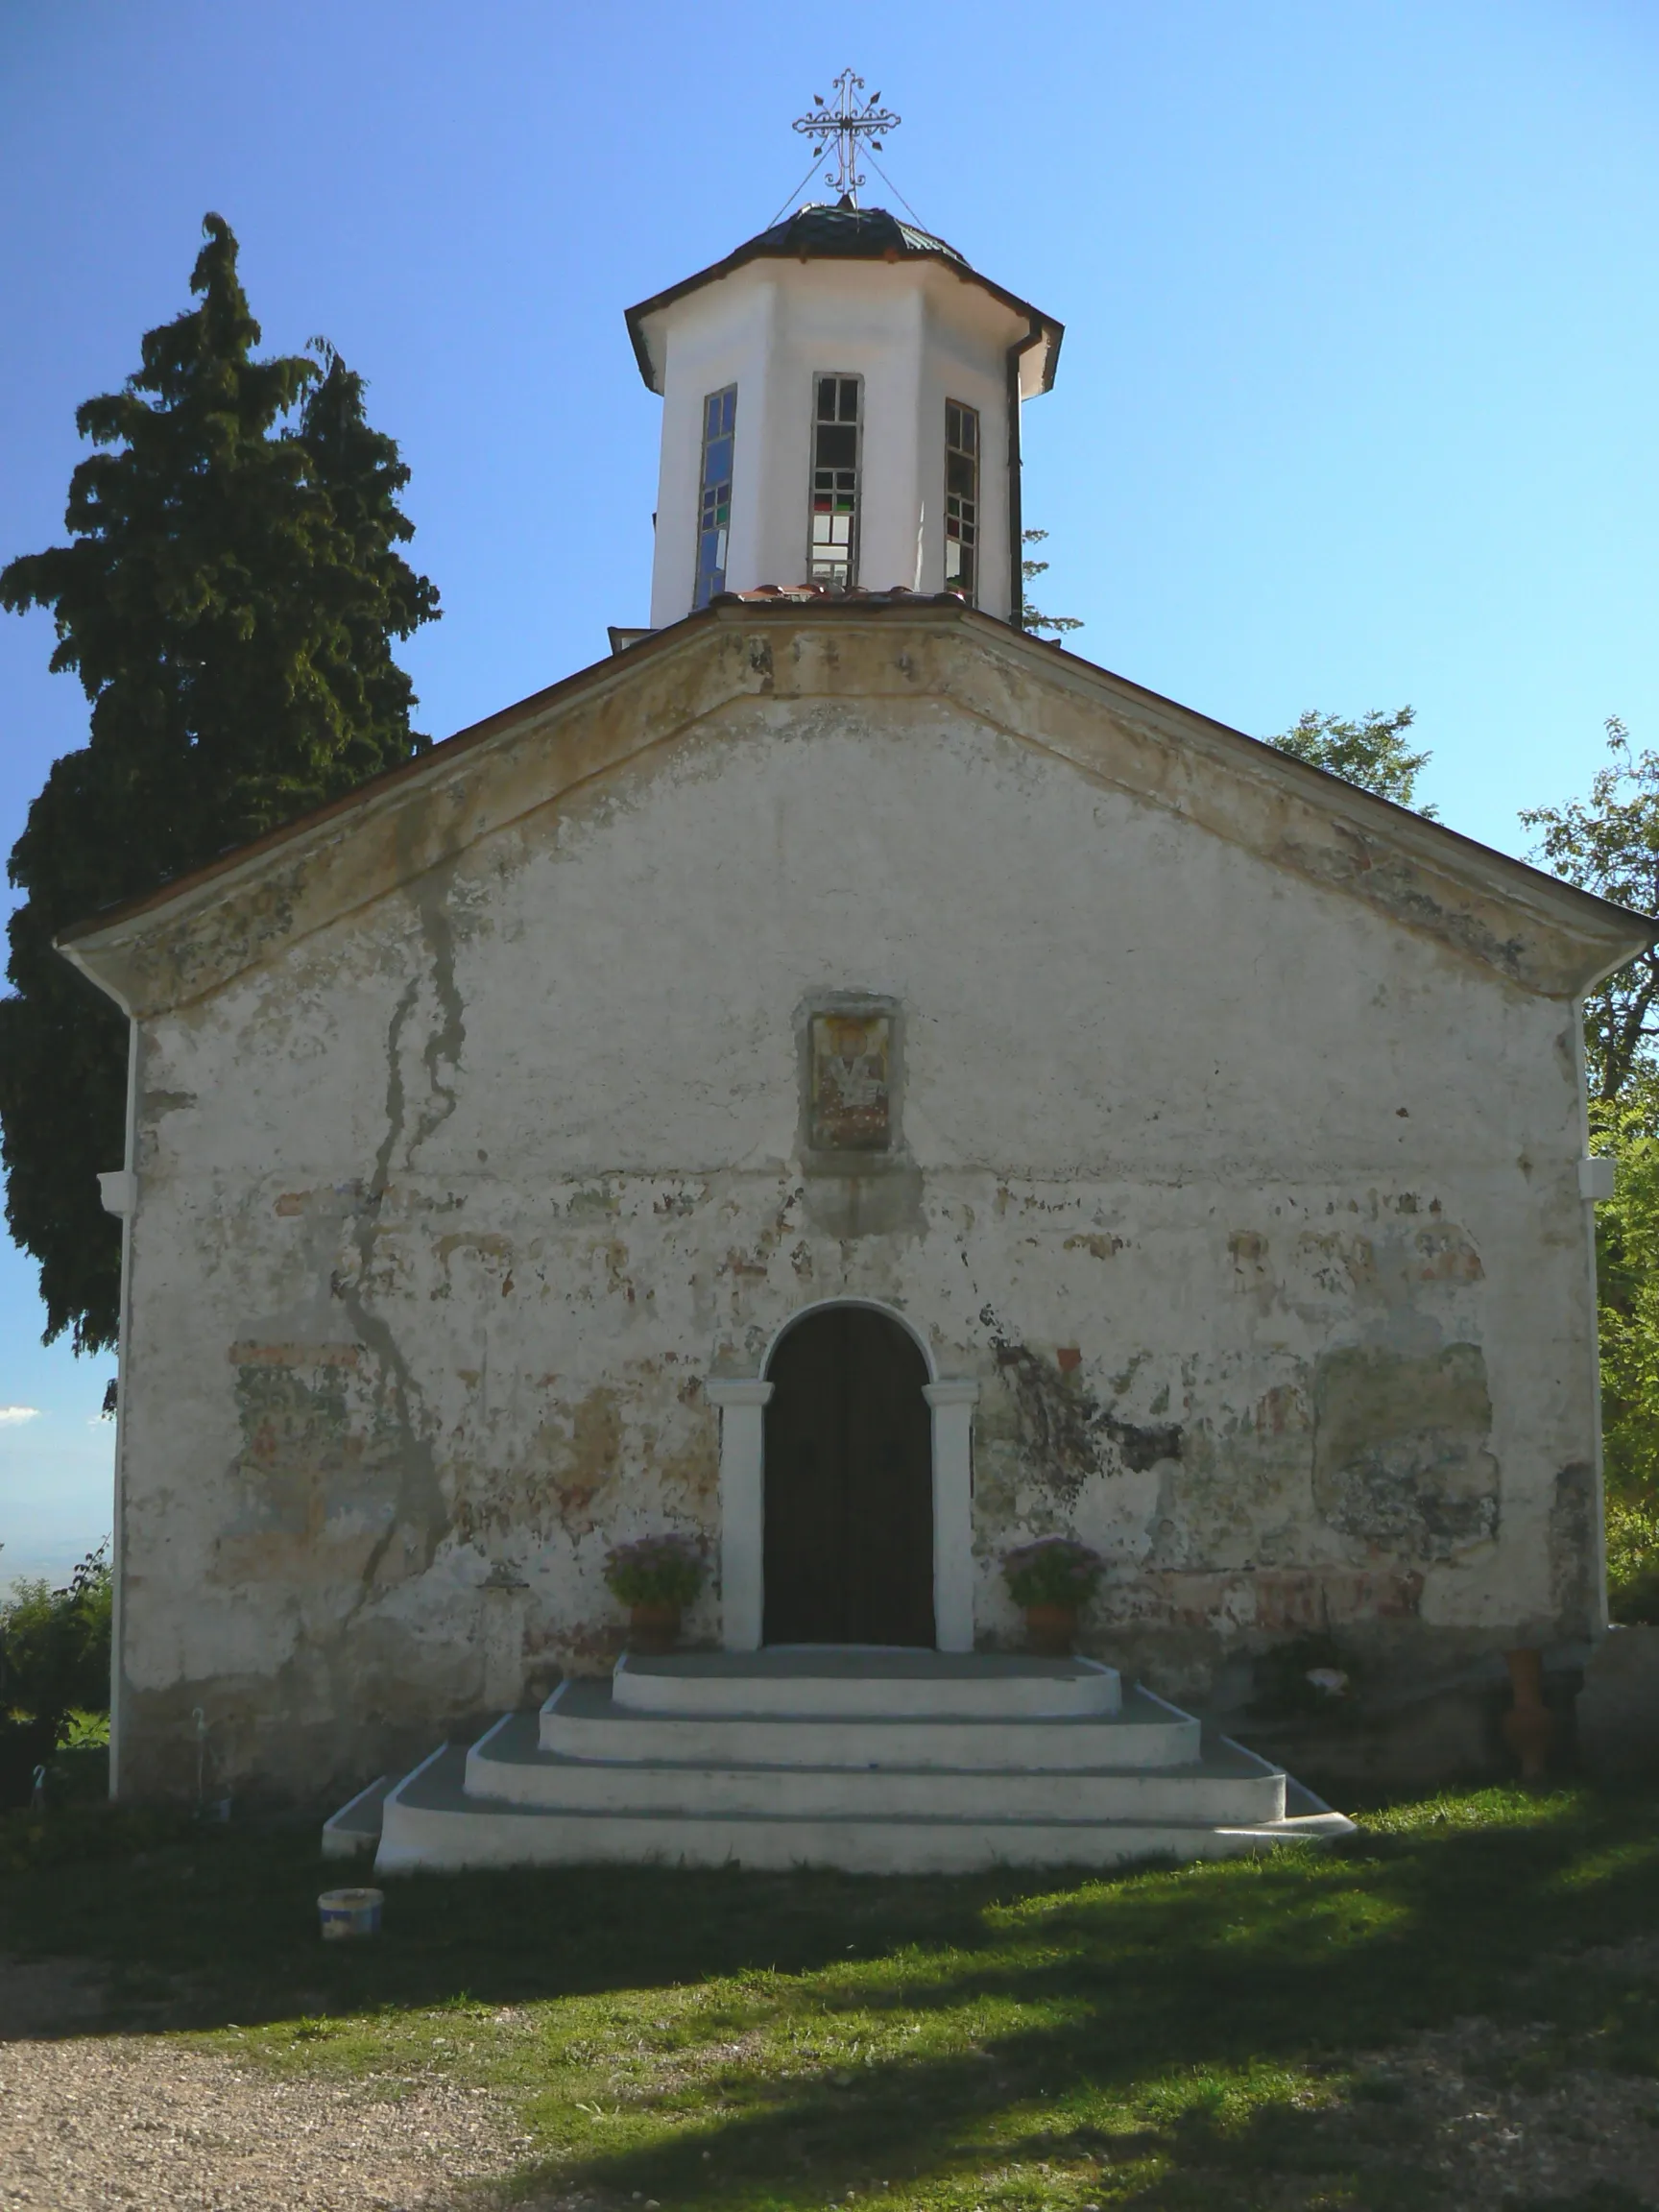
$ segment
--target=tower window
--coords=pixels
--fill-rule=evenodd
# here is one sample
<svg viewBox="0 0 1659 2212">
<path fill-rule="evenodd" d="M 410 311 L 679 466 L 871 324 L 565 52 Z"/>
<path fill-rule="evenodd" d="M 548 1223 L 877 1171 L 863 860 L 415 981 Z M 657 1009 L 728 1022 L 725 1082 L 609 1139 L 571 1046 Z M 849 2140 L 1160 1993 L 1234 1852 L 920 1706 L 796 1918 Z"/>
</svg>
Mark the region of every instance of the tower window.
<svg viewBox="0 0 1659 2212">
<path fill-rule="evenodd" d="M 946 400 L 945 507 L 945 589 L 963 593 L 972 605 L 975 600 L 979 453 L 979 418 L 976 410 L 954 400 Z"/>
<path fill-rule="evenodd" d="M 712 596 L 725 589 L 732 495 L 736 386 L 731 386 L 705 398 L 696 580 L 693 610 L 707 608 Z"/>
<path fill-rule="evenodd" d="M 823 374 L 816 377 L 810 541 L 808 559 L 808 580 L 846 589 L 856 580 L 862 380 L 855 375 Z"/>
</svg>

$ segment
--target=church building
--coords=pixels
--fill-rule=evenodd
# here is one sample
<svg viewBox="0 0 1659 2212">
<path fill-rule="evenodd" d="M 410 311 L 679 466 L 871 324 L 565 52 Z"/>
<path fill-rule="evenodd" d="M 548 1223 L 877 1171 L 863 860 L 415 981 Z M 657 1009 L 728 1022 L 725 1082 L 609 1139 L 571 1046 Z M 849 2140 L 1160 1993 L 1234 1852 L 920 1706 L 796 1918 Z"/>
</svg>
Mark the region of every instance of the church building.
<svg viewBox="0 0 1659 2212">
<path fill-rule="evenodd" d="M 1651 926 L 1021 630 L 1020 411 L 1055 380 L 1062 325 L 934 236 L 848 198 L 797 212 L 626 316 L 635 357 L 663 414 L 649 627 L 613 632 L 613 652 L 346 798 L 65 936 L 60 949 L 132 1021 L 128 1154 L 104 1190 L 123 1219 L 113 1788 L 125 1799 L 190 1791 L 202 1735 L 216 1793 L 335 1798 L 559 1690 L 605 1696 L 629 1623 L 604 1575 L 613 1547 L 676 1534 L 708 1563 L 682 1632 L 688 1679 L 739 1684 L 775 1650 L 954 1685 L 1025 1648 L 1002 1559 L 1044 1535 L 1074 1536 L 1105 1560 L 1068 1679 L 1247 1716 L 1286 1650 L 1326 1650 L 1370 1711 L 1494 1695 L 1508 1648 L 1581 1657 L 1603 1623 L 1595 1285 L 1579 999 L 1652 938 Z"/>
</svg>

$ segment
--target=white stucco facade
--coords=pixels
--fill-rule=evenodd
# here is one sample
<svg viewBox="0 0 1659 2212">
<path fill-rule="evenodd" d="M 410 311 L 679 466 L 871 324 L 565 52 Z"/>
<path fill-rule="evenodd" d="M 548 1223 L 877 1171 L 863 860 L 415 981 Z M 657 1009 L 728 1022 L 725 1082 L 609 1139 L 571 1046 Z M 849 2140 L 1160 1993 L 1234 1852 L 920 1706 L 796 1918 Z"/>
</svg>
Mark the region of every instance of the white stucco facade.
<svg viewBox="0 0 1659 2212">
<path fill-rule="evenodd" d="M 74 955 L 135 1015 L 131 1269 L 122 1361 L 120 1751 L 125 1789 L 178 1787 L 196 1704 L 209 1715 L 226 1773 L 278 1788 L 353 1776 L 456 1715 L 609 1663 L 622 1627 L 601 1574 L 612 1542 L 672 1527 L 705 1543 L 715 1572 L 688 1632 L 743 1648 L 758 1639 L 761 1415 L 772 1346 L 795 1314 L 844 1298 L 896 1313 L 926 1348 L 934 1453 L 935 1616 L 947 1648 L 1018 1638 L 998 1560 L 1031 1535 L 1075 1532 L 1110 1561 L 1091 1645 L 1173 1692 L 1203 1695 L 1277 1640 L 1330 1629 L 1427 1678 L 1481 1651 L 1583 1636 L 1599 1604 L 1594 1301 L 1575 996 L 1629 951 L 1629 919 L 961 609 L 717 609 L 462 738 L 387 786 L 75 940 Z M 902 1025 L 902 1148 L 887 1162 L 825 1163 L 803 1146 L 802 1022 L 845 993 L 878 997 Z"/>
</svg>

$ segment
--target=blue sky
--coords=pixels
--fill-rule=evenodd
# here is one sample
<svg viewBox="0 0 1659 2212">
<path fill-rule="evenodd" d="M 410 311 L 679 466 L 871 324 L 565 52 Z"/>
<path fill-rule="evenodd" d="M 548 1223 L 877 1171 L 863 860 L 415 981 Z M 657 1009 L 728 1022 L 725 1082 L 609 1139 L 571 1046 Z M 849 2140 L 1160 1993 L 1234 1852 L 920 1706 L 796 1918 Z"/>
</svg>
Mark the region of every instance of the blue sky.
<svg viewBox="0 0 1659 2212">
<path fill-rule="evenodd" d="M 516 0 L 290 0 L 280 12 L 187 0 L 0 1 L 0 559 L 59 537 L 78 403 L 133 368 L 141 331 L 183 309 L 204 211 L 227 215 L 272 349 L 325 333 L 371 381 L 371 413 L 410 460 L 418 560 L 442 587 L 446 617 L 409 648 L 425 729 L 440 736 L 604 654 L 606 623 L 645 619 L 658 410 L 634 371 L 621 310 L 728 251 L 781 210 L 806 163 L 788 123 L 851 62 L 904 119 L 882 162 L 926 224 L 1069 325 L 1057 389 L 1026 412 L 1026 517 L 1050 531 L 1042 604 L 1085 617 L 1076 650 L 1255 734 L 1286 728 L 1301 709 L 1414 706 L 1433 761 L 1423 791 L 1454 828 L 1522 852 L 1517 810 L 1583 790 L 1616 711 L 1640 742 L 1659 743 L 1659 676 L 1652 648 L 1659 560 L 1659 9 L 1631 0 L 1096 0 L 1091 5 L 906 4 L 852 12 Z M 95 1416 L 111 1363 L 42 1348 L 32 1264 L 6 1247 L 0 1264 L 0 1574 L 62 1570 L 108 1527 L 110 1432 Z M 50 624 L 0 616 L 0 844 L 9 849 L 52 757 L 83 740 L 85 709 L 72 681 L 46 675 Z"/>
</svg>

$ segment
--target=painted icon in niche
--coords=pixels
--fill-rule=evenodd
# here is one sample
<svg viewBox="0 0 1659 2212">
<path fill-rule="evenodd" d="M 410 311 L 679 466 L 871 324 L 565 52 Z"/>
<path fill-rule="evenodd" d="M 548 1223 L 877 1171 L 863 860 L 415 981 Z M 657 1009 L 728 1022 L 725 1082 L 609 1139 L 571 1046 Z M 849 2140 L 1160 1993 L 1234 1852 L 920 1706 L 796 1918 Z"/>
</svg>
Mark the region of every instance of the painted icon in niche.
<svg viewBox="0 0 1659 2212">
<path fill-rule="evenodd" d="M 891 1016 L 829 1011 L 811 1016 L 811 1143 L 817 1149 L 883 1150 L 891 1142 Z"/>
</svg>

